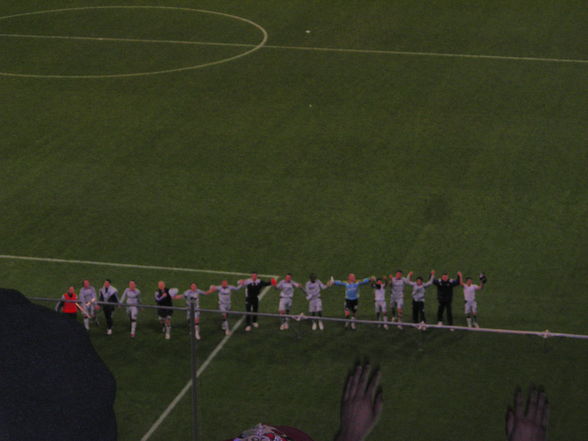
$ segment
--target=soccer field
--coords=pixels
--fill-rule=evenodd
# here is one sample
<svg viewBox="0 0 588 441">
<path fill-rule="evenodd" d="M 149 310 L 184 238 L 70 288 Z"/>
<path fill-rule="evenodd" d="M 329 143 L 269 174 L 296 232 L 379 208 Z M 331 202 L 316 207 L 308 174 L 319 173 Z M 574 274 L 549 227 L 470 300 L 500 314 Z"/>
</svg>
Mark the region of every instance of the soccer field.
<svg viewBox="0 0 588 441">
<path fill-rule="evenodd" d="M 120 291 L 134 278 L 150 304 L 158 279 L 184 290 L 192 280 L 205 288 L 227 276 L 232 283 L 251 271 L 279 275 L 291 272 L 299 283 L 314 271 L 320 278 L 379 275 L 402 269 L 425 277 L 431 269 L 475 275 L 485 270 L 491 282 L 479 296 L 480 322 L 483 327 L 588 334 L 588 192 L 588 46 L 588 10 L 582 1 L 332 1 L 125 1 L 43 1 L 24 0 L 0 3 L 0 203 L 0 254 L 156 266 L 161 269 L 0 258 L 0 284 L 32 296 L 58 297 L 69 286 L 89 277 L 97 287 L 108 277 Z M 235 332 L 200 376 L 202 440 L 224 440 L 259 422 L 297 426 L 316 439 L 331 439 L 337 427 L 340 393 L 347 370 L 355 359 L 366 356 L 383 368 L 384 415 L 368 440 L 503 440 L 503 416 L 515 385 L 544 384 L 552 404 L 551 439 L 587 440 L 588 342 L 459 332 L 359 328 L 355 333 L 329 323 L 324 333 L 312 332 L 307 322 L 281 333 L 277 321 L 265 318 L 255 333 Z M 137 339 L 130 341 L 125 313 L 118 311 L 110 339 L 101 327 L 90 330 L 94 345 L 118 381 L 116 411 L 121 441 L 140 440 L 190 378 L 189 339 L 181 313 L 174 315 L 173 339 L 165 341 L 152 311 L 141 312 Z M 148 440 L 191 439 L 189 393 Z M 218 316 L 204 313 L 199 356 L 202 362 L 223 340 Z M 323 294 L 325 316 L 342 316 L 343 290 L 333 287 Z M 372 290 L 363 287 L 358 318 L 373 319 Z M 263 312 L 277 312 L 278 293 L 271 289 L 260 303 Z M 433 323 L 436 304 L 434 289 L 428 289 L 426 308 L 428 322 Z M 465 324 L 459 288 L 453 305 L 456 324 Z M 296 292 L 293 313 L 307 311 L 301 291 Z M 242 293 L 234 294 L 234 309 L 243 310 Z M 204 298 L 203 307 L 216 308 L 215 296 Z M 220 273 L 181 271 L 177 268 L 212 270 Z"/>
</svg>

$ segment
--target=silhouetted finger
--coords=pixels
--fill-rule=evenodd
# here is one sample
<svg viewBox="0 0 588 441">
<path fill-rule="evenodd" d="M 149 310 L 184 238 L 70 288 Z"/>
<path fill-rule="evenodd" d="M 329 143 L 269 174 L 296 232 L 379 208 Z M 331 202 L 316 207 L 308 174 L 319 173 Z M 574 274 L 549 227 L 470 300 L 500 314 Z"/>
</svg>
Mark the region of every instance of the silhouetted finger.
<svg viewBox="0 0 588 441">
<path fill-rule="evenodd" d="M 516 417 L 523 417 L 524 415 L 525 410 L 525 406 L 522 395 L 521 389 L 518 386 L 515 391 L 514 400 L 514 412 L 513 412 Z"/>
<path fill-rule="evenodd" d="M 372 373 L 368 387 L 367 392 L 369 399 L 373 401 L 375 397 L 376 392 L 380 389 L 379 386 L 381 378 L 381 370 L 377 369 Z"/>
<path fill-rule="evenodd" d="M 548 400 L 546 397 L 543 410 L 543 414 L 541 420 L 541 426 L 546 430 L 548 427 L 550 412 L 550 405 Z"/>
<path fill-rule="evenodd" d="M 358 389 L 357 393 L 362 394 L 362 395 L 366 393 L 368 385 L 369 380 L 370 382 L 371 367 L 369 364 L 365 364 L 363 367 L 362 373 L 360 381 L 358 385 Z"/>
<path fill-rule="evenodd" d="M 537 390 L 534 386 L 530 386 L 529 391 L 527 402 L 527 408 L 526 415 L 533 420 L 534 420 L 536 414 L 537 408 L 538 394 Z"/>
<path fill-rule="evenodd" d="M 505 417 L 505 429 L 507 437 L 508 438 L 511 434 L 514 428 L 514 423 L 515 417 L 513 409 L 510 407 L 508 407 L 507 410 Z"/>
<path fill-rule="evenodd" d="M 362 376 L 363 368 L 361 365 L 357 365 L 351 379 L 350 384 L 349 398 L 354 398 L 357 393 L 358 388 L 358 384 L 360 383 Z"/>
<path fill-rule="evenodd" d="M 351 383 L 352 376 L 353 375 L 349 374 L 346 379 L 344 388 L 343 397 L 343 401 L 348 400 L 348 399 L 350 395 Z"/>
<path fill-rule="evenodd" d="M 382 411 L 383 407 L 383 392 L 382 388 L 378 388 L 374 398 L 373 411 L 374 419 L 374 423 L 378 418 Z"/>
<path fill-rule="evenodd" d="M 537 423 L 541 424 L 544 412 L 545 405 L 546 401 L 546 396 L 545 392 L 540 389 L 538 392 L 537 405 L 536 413 L 534 419 Z"/>
</svg>

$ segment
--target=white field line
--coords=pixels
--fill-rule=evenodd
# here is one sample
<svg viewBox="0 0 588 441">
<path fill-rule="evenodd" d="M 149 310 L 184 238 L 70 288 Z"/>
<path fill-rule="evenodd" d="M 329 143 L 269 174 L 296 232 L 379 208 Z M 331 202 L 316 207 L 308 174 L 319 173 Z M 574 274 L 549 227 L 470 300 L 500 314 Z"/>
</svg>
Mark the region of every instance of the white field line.
<svg viewBox="0 0 588 441">
<path fill-rule="evenodd" d="M 141 39 L 130 38 L 108 37 L 75 36 L 42 35 L 31 34 L 0 34 L 0 37 L 5 37 L 39 39 L 55 39 L 70 40 L 93 41 L 118 42 L 165 44 L 187 45 L 206 46 L 218 46 L 241 47 L 254 47 L 258 44 L 209 42 L 178 40 Z"/>
<path fill-rule="evenodd" d="M 408 56 L 435 57 L 441 57 L 475 59 L 503 60 L 520 61 L 561 63 L 567 63 L 588 64 L 588 60 L 582 59 L 555 58 L 541 57 L 508 56 L 500 55 L 468 54 L 435 52 L 408 51 L 390 50 L 364 49 L 339 48 L 272 45 L 265 44 L 262 48 L 273 49 L 326 52 L 391 55 Z M 50 35 L 19 34 L 0 34 L 0 37 L 75 40 L 100 41 L 166 44 L 238 47 L 256 47 L 257 44 L 208 42 L 196 41 L 170 40 L 137 39 L 129 38 L 101 37 L 68 36 Z"/>
<path fill-rule="evenodd" d="M 67 259 L 53 258 L 37 257 L 8 255 L 0 255 L 0 259 L 11 260 L 37 261 L 54 263 L 77 264 L 118 267 L 125 268 L 151 269 L 158 270 L 164 270 L 182 272 L 189 272 L 215 274 L 226 275 L 245 276 L 249 276 L 251 273 L 224 271 L 220 270 L 200 269 L 176 267 L 157 266 L 151 265 L 133 264 L 92 261 Z M 261 277 L 279 277 L 276 275 L 258 274 Z"/>
<path fill-rule="evenodd" d="M 139 441 L 147 441 L 159 427 L 185 395 L 189 391 L 192 386 L 192 380 L 189 380 L 187 383 L 158 418 L 144 436 Z M 236 323 L 233 328 L 231 335 L 225 336 L 219 343 L 199 368 L 197 372 L 197 377 L 200 377 L 213 360 L 222 349 L 234 333 L 242 324 L 246 316 L 242 316 Z M 261 301 L 263 298 L 272 287 L 268 286 L 260 293 L 259 300 Z"/>
</svg>

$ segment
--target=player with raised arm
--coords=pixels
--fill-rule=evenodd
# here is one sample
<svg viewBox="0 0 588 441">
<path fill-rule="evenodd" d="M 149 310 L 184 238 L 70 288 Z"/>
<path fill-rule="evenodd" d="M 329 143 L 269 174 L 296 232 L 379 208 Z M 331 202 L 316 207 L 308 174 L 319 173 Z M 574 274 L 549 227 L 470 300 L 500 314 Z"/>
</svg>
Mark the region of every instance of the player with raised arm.
<svg viewBox="0 0 588 441">
<path fill-rule="evenodd" d="M 412 288 L 412 303 L 413 323 L 420 323 L 418 329 L 422 330 L 426 330 L 426 320 L 424 306 L 425 308 L 425 290 L 433 284 L 434 278 L 435 270 L 431 270 L 429 280 L 424 283 L 422 277 L 417 277 L 415 282 L 409 281 L 408 283 Z"/>
<path fill-rule="evenodd" d="M 120 301 L 121 304 L 127 304 L 127 315 L 129 316 L 130 324 L 130 337 L 133 338 L 136 336 L 137 319 L 139 311 L 141 291 L 137 287 L 135 281 L 130 280 L 128 286 L 124 291 Z"/>
<path fill-rule="evenodd" d="M 372 282 L 371 285 L 374 291 L 374 304 L 376 316 L 376 321 L 384 320 L 384 324 L 383 326 L 386 331 L 389 328 L 387 322 L 388 320 L 386 304 L 386 288 L 387 286 L 386 277 L 383 277 Z M 378 325 L 379 328 L 382 325 Z"/>
<path fill-rule="evenodd" d="M 309 303 L 309 311 L 312 316 L 322 317 L 322 309 L 321 290 L 327 289 L 331 286 L 331 282 L 329 282 L 325 285 L 321 280 L 317 279 L 316 274 L 312 273 L 309 276 L 309 280 L 302 289 L 306 294 L 306 298 Z M 323 320 L 318 319 L 318 327 L 321 331 L 324 330 Z M 313 331 L 317 329 L 317 320 L 312 320 L 312 329 Z"/>
<path fill-rule="evenodd" d="M 113 324 L 112 315 L 115 309 L 119 304 L 118 291 L 115 287 L 111 285 L 111 280 L 107 278 L 104 282 L 103 287 L 99 291 L 99 301 L 109 303 L 102 306 L 102 309 L 105 317 L 107 328 L 106 335 L 112 335 L 112 330 Z"/>
<path fill-rule="evenodd" d="M 438 325 L 443 325 L 443 316 L 445 309 L 447 312 L 447 318 L 449 326 L 453 325 L 452 306 L 453 288 L 461 283 L 463 277 L 460 271 L 458 274 L 458 279 L 450 279 L 447 272 L 445 272 L 440 279 L 434 279 L 433 283 L 437 288 L 437 296 L 439 305 L 438 308 L 437 319 Z"/>
<path fill-rule="evenodd" d="M 477 309 L 476 295 L 476 291 L 483 289 L 487 280 L 484 274 L 480 274 L 480 285 L 473 284 L 473 279 L 470 277 L 466 277 L 465 284 L 460 277 L 460 284 L 463 288 L 465 305 L 465 311 L 467 326 L 471 328 L 472 326 L 479 328 L 477 317 L 478 307 Z"/>
<path fill-rule="evenodd" d="M 358 309 L 359 291 L 360 286 L 370 283 L 370 278 L 365 278 L 358 282 L 354 273 L 350 273 L 346 281 L 334 280 L 331 276 L 331 282 L 336 286 L 341 286 L 345 287 L 345 299 L 344 310 L 345 318 L 349 320 L 345 324 L 345 328 L 351 327 L 351 329 L 355 330 L 356 326 L 354 322 L 356 314 Z M 371 280 L 375 280 L 374 276 Z"/>
<path fill-rule="evenodd" d="M 173 310 L 165 307 L 173 307 L 172 297 L 177 293 L 177 289 L 173 288 L 171 289 L 167 288 L 164 281 L 158 281 L 158 288 L 155 292 L 154 295 L 157 305 L 165 308 L 158 308 L 157 312 L 160 324 L 162 325 L 162 331 L 165 335 L 165 339 L 168 340 L 171 338 L 171 321 L 173 313 Z"/>
<path fill-rule="evenodd" d="M 93 319 L 97 325 L 98 323 L 96 316 L 96 306 L 97 296 L 95 288 L 90 284 L 89 280 L 83 280 L 83 285 L 79 292 L 79 299 L 83 308 L 85 312 L 84 318 L 83 320 L 85 328 L 88 330 L 90 329 L 90 320 Z"/>
<path fill-rule="evenodd" d="M 258 312 L 259 300 L 259 296 L 263 288 L 272 285 L 272 281 L 266 281 L 259 279 L 257 273 L 253 272 L 250 278 L 243 281 L 238 281 L 245 286 L 246 294 L 246 300 L 245 304 L 247 312 Z M 246 324 L 245 331 L 248 332 L 252 330 L 252 326 L 258 329 L 259 325 L 257 319 L 257 315 L 246 315 Z"/>
<path fill-rule="evenodd" d="M 190 289 L 186 290 L 183 294 L 174 295 L 174 299 L 179 299 L 184 298 L 188 307 L 193 303 L 195 308 L 200 308 L 200 295 L 208 295 L 214 292 L 214 289 L 210 289 L 206 291 L 199 289 L 196 283 L 191 283 Z M 201 339 L 199 331 L 199 325 L 200 311 L 195 311 L 194 322 L 194 335 L 197 340 Z M 187 319 L 188 327 L 190 327 L 190 311 L 188 308 L 187 313 Z"/>
<path fill-rule="evenodd" d="M 399 269 L 394 276 L 390 275 L 390 281 L 389 283 L 391 295 L 390 307 L 393 323 L 394 321 L 401 323 L 403 317 L 404 295 L 404 289 L 410 280 L 413 272 L 408 273 L 407 277 L 403 277 L 403 272 Z M 402 329 L 400 323 L 397 328 Z"/>
<path fill-rule="evenodd" d="M 222 280 L 220 285 L 211 285 L 210 288 L 211 292 L 218 292 L 218 303 L 223 317 L 222 328 L 227 336 L 231 335 L 230 325 L 229 324 L 227 311 L 228 313 L 231 309 L 231 295 L 233 291 L 241 289 L 244 286 L 239 282 L 237 286 L 229 285 L 227 279 Z"/>
<path fill-rule="evenodd" d="M 290 313 L 293 301 L 293 297 L 295 288 L 299 288 L 302 286 L 300 284 L 292 280 L 292 274 L 288 273 L 282 280 L 275 285 L 276 289 L 280 290 L 279 310 L 279 314 L 283 316 Z M 280 330 L 288 330 L 289 326 L 289 319 L 286 317 L 282 317 L 281 320 Z"/>
</svg>

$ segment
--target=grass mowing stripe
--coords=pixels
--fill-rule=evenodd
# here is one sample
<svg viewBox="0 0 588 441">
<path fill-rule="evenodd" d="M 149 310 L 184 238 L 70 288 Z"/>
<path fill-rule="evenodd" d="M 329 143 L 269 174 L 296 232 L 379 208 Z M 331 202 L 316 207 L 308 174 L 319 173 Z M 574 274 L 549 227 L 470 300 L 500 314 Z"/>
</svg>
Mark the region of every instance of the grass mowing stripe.
<svg viewBox="0 0 588 441">
<path fill-rule="evenodd" d="M 175 267 L 171 267 L 148 265 L 119 263 L 92 261 L 67 259 L 23 256 L 7 255 L 0 255 L 0 259 L 13 260 L 42 261 L 46 262 L 61 263 L 83 264 L 90 265 L 107 266 L 129 268 L 151 269 L 184 272 L 196 272 L 212 274 L 220 274 L 242 276 L 249 276 L 250 273 L 215 270 L 203 269 L 198 269 Z M 277 275 L 257 274 L 261 277 L 278 277 Z"/>
<path fill-rule="evenodd" d="M 179 393 L 150 428 L 148 432 L 142 437 L 140 441 L 147 441 L 158 428 L 188 391 L 192 385 L 192 380 L 189 380 Z M 237 331 L 242 324 L 246 316 L 242 316 L 236 323 L 231 334 L 224 337 L 207 358 L 197 371 L 197 378 L 201 375 L 235 332 Z M 261 301 L 265 295 L 272 287 L 268 286 L 260 293 L 259 300 Z"/>
<path fill-rule="evenodd" d="M 588 64 L 588 60 L 559 58 L 510 56 L 498 55 L 448 53 L 436 52 L 402 51 L 388 50 L 337 48 L 294 46 L 272 45 L 266 45 L 262 47 L 270 49 L 296 50 L 307 51 L 352 53 L 367 54 L 394 55 L 461 58 L 521 61 L 563 63 L 573 63 Z M 197 41 L 144 39 L 101 37 L 70 36 L 48 35 L 19 34 L 0 34 L 0 37 L 74 40 L 145 43 L 214 46 L 243 47 L 255 47 L 255 44 L 239 43 L 207 42 Z"/>
</svg>

